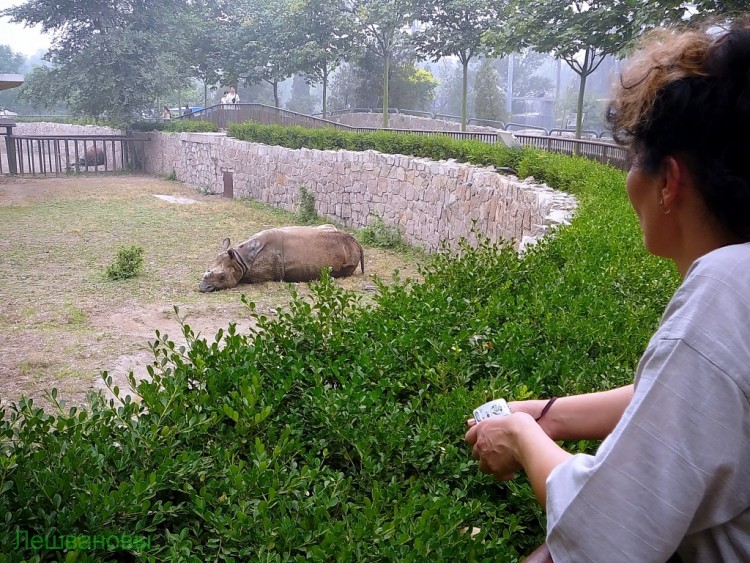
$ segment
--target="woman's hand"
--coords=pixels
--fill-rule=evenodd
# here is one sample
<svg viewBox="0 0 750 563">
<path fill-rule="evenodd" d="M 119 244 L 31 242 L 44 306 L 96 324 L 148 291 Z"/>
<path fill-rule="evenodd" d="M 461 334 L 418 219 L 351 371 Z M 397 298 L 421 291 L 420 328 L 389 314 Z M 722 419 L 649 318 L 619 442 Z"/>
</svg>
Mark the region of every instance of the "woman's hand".
<svg viewBox="0 0 750 563">
<path fill-rule="evenodd" d="M 531 415 L 525 412 L 516 412 L 510 415 L 486 419 L 478 424 L 472 419 L 468 423 L 470 427 L 465 436 L 465 440 L 473 446 L 472 456 L 479 461 L 479 467 L 481 471 L 492 474 L 498 480 L 511 480 L 517 470 L 523 468 L 526 472 L 533 489 L 541 505 L 546 507 L 546 479 L 554 468 L 572 456 L 563 450 L 544 432 Z"/>
<path fill-rule="evenodd" d="M 496 417 L 484 420 L 479 425 L 472 419 L 468 422 L 470 427 L 464 439 L 473 446 L 472 453 L 473 457 L 479 461 L 479 468 L 482 472 L 492 474 L 497 480 L 507 480 L 512 479 L 516 471 L 522 468 L 517 436 L 531 425 L 537 426 L 533 419 L 528 413 L 517 412 L 508 416 Z"/>
</svg>

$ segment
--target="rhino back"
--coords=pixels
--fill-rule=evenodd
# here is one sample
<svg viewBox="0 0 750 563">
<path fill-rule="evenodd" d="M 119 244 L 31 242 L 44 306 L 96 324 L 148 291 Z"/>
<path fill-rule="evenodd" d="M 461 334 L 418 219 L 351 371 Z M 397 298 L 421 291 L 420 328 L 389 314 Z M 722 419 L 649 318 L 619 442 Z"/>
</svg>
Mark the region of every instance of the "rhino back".
<svg viewBox="0 0 750 563">
<path fill-rule="evenodd" d="M 292 282 L 313 280 L 319 278 L 323 268 L 330 267 L 333 277 L 342 277 L 351 275 L 360 263 L 362 253 L 360 245 L 352 235 L 343 231 L 321 230 L 314 232 L 285 233 L 283 243 L 283 258 L 284 280 Z"/>
</svg>

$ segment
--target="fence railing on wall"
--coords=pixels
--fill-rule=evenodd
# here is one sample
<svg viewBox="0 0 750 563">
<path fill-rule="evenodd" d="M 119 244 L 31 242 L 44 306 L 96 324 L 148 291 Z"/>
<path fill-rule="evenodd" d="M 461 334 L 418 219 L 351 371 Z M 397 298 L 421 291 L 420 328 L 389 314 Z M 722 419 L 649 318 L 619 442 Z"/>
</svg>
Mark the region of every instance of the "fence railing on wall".
<svg viewBox="0 0 750 563">
<path fill-rule="evenodd" d="M 136 143 L 142 143 L 148 140 L 121 135 L 50 135 L 46 136 L 12 135 L 8 144 L 0 148 L 0 173 L 15 175 L 57 175 L 71 173 L 94 173 L 103 174 L 121 171 L 133 171 L 143 169 L 135 148 Z"/>
<path fill-rule="evenodd" d="M 599 141 L 549 136 L 540 136 L 518 134 L 514 135 L 522 145 L 529 146 L 552 152 L 580 156 L 622 169 L 626 169 L 626 151 L 616 144 Z"/>
<path fill-rule="evenodd" d="M 253 121 L 264 124 L 276 124 L 286 126 L 300 126 L 310 128 L 319 128 L 330 127 L 338 129 L 353 130 L 354 128 L 340 123 L 261 104 L 251 103 L 240 103 L 236 104 L 221 104 L 200 110 L 178 118 L 207 121 L 211 122 L 220 129 L 227 129 L 229 124 L 247 121 Z"/>
<path fill-rule="evenodd" d="M 249 103 L 216 105 L 183 117 L 181 119 L 197 119 L 213 122 L 219 129 L 226 129 L 230 123 L 237 123 L 249 120 L 265 124 L 277 124 L 287 126 L 297 125 L 305 127 L 319 128 L 328 127 L 356 132 L 374 132 L 384 130 L 379 128 L 356 127 L 261 104 Z M 581 156 L 620 168 L 625 169 L 625 152 L 618 145 L 599 140 L 587 139 L 577 139 L 552 135 L 546 129 L 519 124 L 507 123 L 508 129 L 528 129 L 539 130 L 539 135 L 533 135 L 522 132 L 513 132 L 520 145 L 531 146 L 548 151 Z M 388 129 L 389 132 L 430 136 L 442 135 L 459 140 L 474 140 L 490 143 L 502 142 L 498 134 L 491 131 L 479 132 L 470 132 L 435 130 Z M 566 132 L 562 130 L 554 130 L 559 133 Z"/>
</svg>

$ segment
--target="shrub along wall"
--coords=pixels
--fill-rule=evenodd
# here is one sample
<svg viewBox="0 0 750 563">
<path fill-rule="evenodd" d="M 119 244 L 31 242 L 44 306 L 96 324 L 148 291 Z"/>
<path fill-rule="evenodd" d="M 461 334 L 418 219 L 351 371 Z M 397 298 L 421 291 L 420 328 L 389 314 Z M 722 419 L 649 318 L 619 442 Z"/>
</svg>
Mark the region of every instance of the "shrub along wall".
<svg viewBox="0 0 750 563">
<path fill-rule="evenodd" d="M 491 166 L 503 162 L 513 162 L 517 154 L 502 148 L 475 142 L 458 142 L 445 138 L 387 133 L 355 134 L 332 130 L 316 130 L 247 124 L 231 127 L 231 134 L 241 140 L 215 135 L 192 134 L 174 135 L 151 134 L 144 160 L 147 172 L 164 175 L 175 171 L 177 179 L 218 192 L 223 191 L 223 172 L 232 171 L 235 196 L 248 197 L 294 212 L 299 204 L 299 189 L 304 186 L 315 197 L 316 212 L 357 230 L 370 225 L 379 217 L 388 225 L 398 227 L 407 243 L 435 251 L 445 239 L 454 249 L 461 237 L 472 237 L 474 229 L 494 242 L 502 240 L 531 241 L 543 235 L 548 227 L 568 220 L 576 205 L 575 198 L 533 181 L 519 181 L 516 177 L 498 174 Z"/>
<path fill-rule="evenodd" d="M 520 257 L 509 246 L 465 246 L 460 255 L 440 251 L 424 269 L 424 282 L 381 285 L 374 305 L 366 305 L 327 279 L 312 285 L 313 299 L 295 298 L 289 309 L 267 319 L 249 303 L 249 314 L 259 322 L 257 335 L 237 334 L 233 327 L 212 341 L 197 340 L 185 351 L 165 339 L 156 340 L 152 382 L 137 386 L 143 401 L 107 404 L 95 398 L 90 411 L 43 412 L 29 402 L 6 408 L 0 428 L 0 550 L 10 561 L 39 555 L 31 540 L 58 542 L 61 536 L 85 543 L 76 560 L 99 560 L 116 555 L 101 546 L 91 549 L 91 538 L 129 533 L 127 551 L 134 560 L 190 560 L 285 561 L 289 560 L 400 561 L 453 560 L 517 561 L 543 538 L 544 518 L 524 477 L 504 484 L 480 474 L 463 439 L 465 422 L 474 406 L 494 397 L 513 399 L 574 393 L 614 387 L 631 382 L 636 362 L 678 280 L 674 269 L 643 251 L 639 228 L 625 196 L 623 173 L 590 162 L 528 151 L 514 164 L 522 175 L 529 174 L 577 196 L 581 205 L 573 222 Z M 595 443 L 566 444 L 572 450 L 591 450 Z"/>
</svg>

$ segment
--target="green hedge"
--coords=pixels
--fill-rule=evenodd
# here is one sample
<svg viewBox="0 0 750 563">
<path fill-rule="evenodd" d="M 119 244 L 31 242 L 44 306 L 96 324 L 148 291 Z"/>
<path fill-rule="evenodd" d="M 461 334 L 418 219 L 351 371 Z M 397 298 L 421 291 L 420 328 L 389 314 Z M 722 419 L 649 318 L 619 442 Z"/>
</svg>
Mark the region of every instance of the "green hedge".
<svg viewBox="0 0 750 563">
<path fill-rule="evenodd" d="M 521 149 L 509 149 L 503 145 L 497 144 L 493 145 L 479 141 L 459 141 L 443 135 L 428 136 L 415 134 L 400 134 L 387 131 L 380 131 L 368 133 L 359 133 L 330 128 L 312 129 L 297 126 L 287 127 L 276 125 L 266 125 L 250 122 L 244 122 L 239 124 L 230 124 L 228 135 L 242 140 L 297 149 L 302 147 L 323 150 L 333 150 L 342 149 L 355 151 L 374 150 L 389 154 L 399 154 L 441 160 L 453 158 L 461 162 L 469 162 L 479 165 L 489 165 L 515 168 L 525 152 Z"/>
<path fill-rule="evenodd" d="M 187 119 L 175 119 L 173 120 L 158 122 L 138 122 L 131 125 L 130 128 L 135 131 L 152 131 L 175 132 L 218 132 L 217 126 L 210 122 L 206 121 Z"/>
<path fill-rule="evenodd" d="M 675 271 L 643 251 L 640 232 L 625 195 L 623 173 L 582 159 L 526 151 L 515 163 L 519 170 L 577 195 L 581 203 L 576 220 L 519 258 L 511 248 L 483 243 L 474 248 L 464 245 L 461 253 L 439 252 L 423 269 L 424 281 L 381 285 L 374 305 L 367 305 L 326 278 L 312 285 L 312 300 L 294 295 L 289 309 L 270 319 L 246 303 L 258 326 L 256 335 L 237 334 L 233 326 L 213 341 L 196 340 L 189 326 L 183 328 L 193 346 L 185 351 L 163 337 L 154 342 L 153 380 L 137 386 L 143 401 L 111 404 L 95 398 L 89 412 L 44 413 L 29 401 L 7 407 L 0 431 L 3 440 L 0 461 L 0 549 L 8 560 L 60 554 L 15 548 L 19 533 L 71 539 L 128 533 L 141 539 L 129 552 L 138 560 L 169 561 L 399 560 L 517 561 L 543 539 L 544 518 L 524 477 L 502 484 L 479 472 L 462 438 L 473 407 L 496 396 L 511 399 L 574 393 L 614 387 L 632 381 L 634 368 L 678 279 Z M 80 552 L 78 562 L 114 556 L 101 548 Z M 589 451 L 596 444 L 581 442 L 567 447 Z"/>
</svg>

